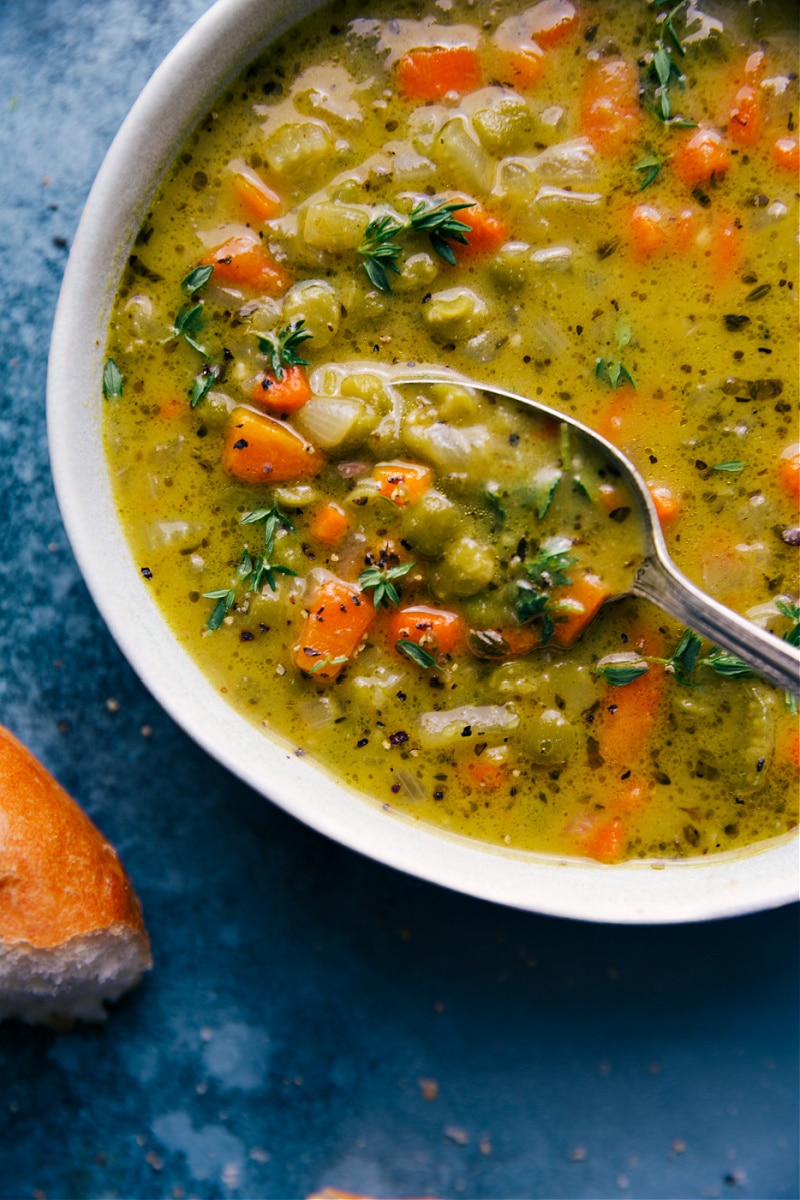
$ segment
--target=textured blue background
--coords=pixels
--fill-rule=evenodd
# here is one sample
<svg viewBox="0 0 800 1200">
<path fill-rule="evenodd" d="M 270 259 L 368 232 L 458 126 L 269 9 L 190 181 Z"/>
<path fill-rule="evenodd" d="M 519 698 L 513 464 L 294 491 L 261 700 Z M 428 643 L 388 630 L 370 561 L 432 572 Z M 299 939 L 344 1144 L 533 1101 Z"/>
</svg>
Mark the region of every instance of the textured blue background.
<svg viewBox="0 0 800 1200">
<path fill-rule="evenodd" d="M 142 897 L 153 941 L 157 969 L 103 1026 L 61 1035 L 8 1023 L 0 1029 L 0 1198 L 300 1197 L 326 1185 L 385 1196 L 489 1197 L 798 1198 L 798 907 L 712 925 L 660 930 L 585 926 L 505 910 L 439 890 L 361 859 L 296 824 L 208 760 L 157 707 L 120 656 L 80 580 L 59 519 L 45 453 L 44 389 L 49 330 L 68 247 L 94 174 L 127 109 L 163 55 L 207 6 L 207 0 L 0 0 L 0 532 L 0 718 L 37 752 L 119 847 Z"/>
</svg>

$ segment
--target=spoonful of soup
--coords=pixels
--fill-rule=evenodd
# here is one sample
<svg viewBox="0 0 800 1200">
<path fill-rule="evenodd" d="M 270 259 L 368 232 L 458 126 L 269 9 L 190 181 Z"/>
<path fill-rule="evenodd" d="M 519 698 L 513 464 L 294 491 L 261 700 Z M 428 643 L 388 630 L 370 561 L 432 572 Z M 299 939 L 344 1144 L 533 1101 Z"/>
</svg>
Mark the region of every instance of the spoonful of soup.
<svg viewBox="0 0 800 1200">
<path fill-rule="evenodd" d="M 507 645 L 510 636 L 566 647 L 573 643 L 606 603 L 630 595 L 648 600 L 688 626 L 673 658 L 688 677 L 701 650 L 700 634 L 715 645 L 706 660 L 721 674 L 734 675 L 755 672 L 789 692 L 800 694 L 800 649 L 752 623 L 702 591 L 678 569 L 670 557 L 650 491 L 636 468 L 614 445 L 576 419 L 528 397 L 438 369 L 403 370 L 391 376 L 391 386 L 417 389 L 411 417 L 403 439 L 457 483 L 459 476 L 490 462 L 483 498 L 489 516 L 502 531 L 504 575 L 485 602 L 486 610 L 473 635 L 472 652 L 490 659 L 521 648 Z M 507 436 L 501 436 L 484 456 L 480 428 L 459 419 L 458 409 L 476 395 L 491 404 L 506 410 Z M 481 562 L 471 561 L 468 545 L 454 567 L 452 553 L 446 565 L 433 570 L 430 586 L 469 596 Z M 411 531 L 411 542 L 423 552 L 439 521 L 435 501 L 416 516 L 420 528 Z M 634 651 L 613 655 L 601 665 L 621 678 L 636 676 L 638 655 Z M 449 389 L 446 407 L 455 419 L 442 421 L 442 389 Z M 519 406 L 527 410 L 524 427 L 518 423 Z"/>
</svg>

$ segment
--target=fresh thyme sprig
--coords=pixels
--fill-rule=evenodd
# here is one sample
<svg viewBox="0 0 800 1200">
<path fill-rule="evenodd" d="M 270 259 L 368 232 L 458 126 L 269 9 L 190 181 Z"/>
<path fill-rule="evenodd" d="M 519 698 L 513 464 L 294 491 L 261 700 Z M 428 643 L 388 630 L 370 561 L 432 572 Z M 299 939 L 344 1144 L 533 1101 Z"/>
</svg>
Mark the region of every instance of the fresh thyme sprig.
<svg viewBox="0 0 800 1200">
<path fill-rule="evenodd" d="M 666 125 L 682 128 L 695 128 L 696 123 L 674 115 L 670 95 L 670 87 L 674 84 L 684 91 L 685 77 L 680 67 L 671 57 L 674 52 L 679 58 L 685 57 L 686 51 L 676 30 L 674 20 L 681 11 L 688 4 L 688 0 L 680 0 L 677 4 L 665 15 L 650 68 L 650 81 L 654 85 L 653 102 L 648 105 L 657 118 Z"/>
<path fill-rule="evenodd" d="M 239 523 L 247 526 L 264 522 L 265 544 L 261 554 L 253 558 L 246 544 L 236 568 L 236 579 L 233 587 L 217 589 L 203 594 L 204 598 L 215 600 L 215 605 L 206 623 L 206 628 L 213 632 L 220 628 L 225 617 L 236 604 L 237 588 L 243 584 L 246 592 L 260 593 L 266 581 L 272 591 L 276 590 L 276 575 L 294 576 L 296 572 L 290 568 L 270 561 L 274 552 L 275 538 L 279 528 L 294 532 L 294 526 L 289 518 L 282 512 L 276 503 L 269 508 L 256 510 L 246 514 Z"/>
<path fill-rule="evenodd" d="M 662 665 L 668 673 L 673 674 L 678 682 L 687 686 L 696 686 L 690 678 L 697 665 L 705 666 L 718 675 L 729 678 L 753 678 L 757 673 L 739 657 L 718 647 L 713 647 L 706 655 L 701 657 L 702 639 L 695 633 L 687 628 L 681 636 L 669 657 L 663 658 L 652 656 L 632 656 L 631 660 L 610 662 L 599 666 L 596 670 L 608 683 L 617 686 L 626 686 L 649 671 L 652 665 Z"/>
<path fill-rule="evenodd" d="M 268 357 L 271 371 L 278 382 L 283 380 L 284 368 L 294 366 L 310 366 L 309 362 L 298 353 L 298 347 L 304 342 L 313 338 L 313 332 L 306 328 L 304 318 L 283 328 L 277 332 L 258 336 L 258 349 Z"/>
<path fill-rule="evenodd" d="M 376 610 L 382 605 L 387 607 L 391 604 L 397 606 L 399 602 L 399 594 L 392 581 L 404 577 L 416 565 L 415 561 L 390 568 L 384 568 L 373 566 L 367 568 L 358 576 L 358 582 L 362 590 L 374 589 L 373 596 L 373 603 Z"/>
<path fill-rule="evenodd" d="M 427 233 L 433 250 L 451 266 L 456 264 L 452 242 L 468 245 L 468 235 L 472 230 L 471 226 L 453 215 L 459 211 L 473 207 L 471 202 L 451 203 L 429 206 L 421 201 L 403 222 L 390 213 L 372 219 L 357 250 L 365 260 L 364 269 L 370 282 L 380 291 L 390 294 L 391 288 L 388 271 L 400 274 L 398 263 L 402 247 L 395 241 L 400 234 Z"/>
<path fill-rule="evenodd" d="M 550 588 L 571 586 L 572 580 L 567 571 L 578 559 L 570 553 L 571 543 L 568 538 L 551 538 L 539 550 L 535 558 L 525 564 L 527 579 L 517 579 L 516 617 L 521 624 L 527 624 L 536 619 L 541 619 L 540 635 L 542 645 L 546 645 L 553 635 L 558 614 L 554 612 Z"/>
</svg>

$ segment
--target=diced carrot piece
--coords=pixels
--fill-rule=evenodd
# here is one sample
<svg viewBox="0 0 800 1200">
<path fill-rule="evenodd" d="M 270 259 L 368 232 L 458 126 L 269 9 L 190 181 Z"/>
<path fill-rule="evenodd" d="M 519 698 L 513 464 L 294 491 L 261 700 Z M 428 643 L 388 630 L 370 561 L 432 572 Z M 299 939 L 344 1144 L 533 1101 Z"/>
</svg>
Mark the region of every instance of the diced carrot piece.
<svg viewBox="0 0 800 1200">
<path fill-rule="evenodd" d="M 574 5 L 568 0 L 540 0 L 526 13 L 533 39 L 541 47 L 548 48 L 558 43 L 577 28 L 578 16 Z"/>
<path fill-rule="evenodd" d="M 673 168 L 676 175 L 686 186 L 693 187 L 711 182 L 712 177 L 720 180 L 727 172 L 730 165 L 730 159 L 722 137 L 716 130 L 706 127 L 701 127 L 690 134 L 676 150 L 672 160 Z"/>
<path fill-rule="evenodd" d="M 609 589 L 599 577 L 587 572 L 571 572 L 572 584 L 568 586 L 553 588 L 550 607 L 555 616 L 555 626 L 551 641 L 564 648 L 568 648 L 578 639 L 597 614 L 602 606 L 609 598 Z"/>
<path fill-rule="evenodd" d="M 214 280 L 227 282 L 255 290 L 274 297 L 281 296 L 292 283 L 292 278 L 284 268 L 273 259 L 258 237 L 246 237 L 242 235 L 232 237 L 203 258 L 202 264 L 214 266 Z"/>
<path fill-rule="evenodd" d="M 670 219 L 671 231 L 671 241 L 674 248 L 680 255 L 686 254 L 693 246 L 697 237 L 698 229 L 697 215 L 692 208 L 687 207 L 683 209 Z"/>
<path fill-rule="evenodd" d="M 800 503 L 800 445 L 794 444 L 784 450 L 779 461 L 779 481 L 784 492 L 796 503 Z"/>
<path fill-rule="evenodd" d="M 607 512 L 611 512 L 627 503 L 623 491 L 618 485 L 608 482 L 604 482 L 599 485 L 597 492 L 598 501 Z"/>
<path fill-rule="evenodd" d="M 435 656 L 439 654 L 451 654 L 464 637 L 464 621 L 458 613 L 425 605 L 415 605 L 396 610 L 391 614 L 387 629 L 389 639 L 394 646 L 400 640 L 412 641 Z"/>
<path fill-rule="evenodd" d="M 282 205 L 281 197 L 260 178 L 255 171 L 242 169 L 235 172 L 233 179 L 233 189 L 238 200 L 252 215 L 262 221 L 270 221 L 279 214 Z"/>
<path fill-rule="evenodd" d="M 431 486 L 434 474 L 430 467 L 422 464 L 400 461 L 376 463 L 371 476 L 379 483 L 379 493 L 400 506 L 416 503 Z"/>
<path fill-rule="evenodd" d="M 247 482 L 268 484 L 292 481 L 317 475 L 325 465 L 325 456 L 289 425 L 265 414 L 260 414 L 246 408 L 239 407 L 233 410 L 228 420 L 223 455 L 223 465 L 230 474 Z"/>
<path fill-rule="evenodd" d="M 779 756 L 794 766 L 800 769 L 800 732 L 796 729 L 791 729 L 779 740 L 777 748 Z"/>
<path fill-rule="evenodd" d="M 159 405 L 158 416 L 167 420 L 174 420 L 178 418 L 187 411 L 187 403 L 175 397 L 172 397 L 165 400 Z"/>
<path fill-rule="evenodd" d="M 639 204 L 630 212 L 629 229 L 634 255 L 641 260 L 649 257 L 658 251 L 665 249 L 667 242 L 667 226 L 663 214 L 654 206 L 647 204 Z"/>
<path fill-rule="evenodd" d="M 620 818 L 614 817 L 599 822 L 593 827 L 583 841 L 583 848 L 588 856 L 600 862 L 610 864 L 619 861 L 627 844 L 627 834 Z"/>
<path fill-rule="evenodd" d="M 747 84 L 738 89 L 731 108 L 728 120 L 728 133 L 732 140 L 739 145 L 750 147 L 757 145 L 761 136 L 763 121 L 762 109 L 759 96 L 754 87 Z"/>
<path fill-rule="evenodd" d="M 538 624 L 506 626 L 494 629 L 488 628 L 471 628 L 468 644 L 470 651 L 475 657 L 498 661 L 524 656 L 541 644 L 541 632 Z"/>
<path fill-rule="evenodd" d="M 299 643 L 293 648 L 293 660 L 298 669 L 318 682 L 325 683 L 332 681 L 354 654 L 376 616 L 374 605 L 356 584 L 347 583 L 337 578 L 331 578 L 322 584 L 310 600 Z"/>
<path fill-rule="evenodd" d="M 604 761 L 613 767 L 634 765 L 646 749 L 662 700 L 665 676 L 658 666 L 651 666 L 650 671 L 624 686 L 609 685 L 605 692 L 603 704 L 596 726 L 600 754 Z M 631 639 L 631 644 L 635 644 L 637 639 Z M 641 649 L 641 640 L 636 648 Z"/>
<path fill-rule="evenodd" d="M 489 748 L 479 757 L 468 759 L 464 764 L 464 772 L 468 782 L 482 791 L 492 792 L 500 789 L 507 781 L 509 772 L 505 757 L 505 747 Z"/>
<path fill-rule="evenodd" d="M 660 522 L 662 526 L 668 525 L 676 519 L 681 513 L 681 503 L 670 488 L 665 485 L 653 485 L 647 484 Z"/>
<path fill-rule="evenodd" d="M 794 173 L 800 172 L 800 142 L 797 137 L 784 136 L 777 139 L 773 146 L 772 155 L 773 161 L 778 168 Z"/>
<path fill-rule="evenodd" d="M 272 372 L 263 372 L 258 375 L 256 383 L 251 392 L 252 399 L 267 410 L 276 413 L 287 413 L 295 411 L 304 405 L 311 395 L 311 390 L 302 366 L 290 366 L 283 369 L 283 378 L 279 381 Z"/>
<path fill-rule="evenodd" d="M 650 784 L 643 778 L 632 775 L 628 779 L 621 781 L 612 796 L 608 806 L 614 813 L 632 813 L 640 810 L 647 801 L 650 790 Z"/>
<path fill-rule="evenodd" d="M 469 208 L 463 210 L 456 216 L 465 224 L 470 226 L 470 232 L 465 235 L 469 241 L 467 245 L 454 244 L 454 250 L 458 261 L 494 252 L 509 239 L 509 231 L 507 225 L 498 217 L 479 205 L 476 204 Z"/>
<path fill-rule="evenodd" d="M 413 50 L 403 55 L 397 65 L 398 86 L 405 98 L 412 101 L 436 100 L 451 92 L 462 94 L 472 92 L 482 85 L 482 72 L 479 58 L 475 49 L 467 46 L 426 47 Z"/>
<path fill-rule="evenodd" d="M 580 129 L 582 134 L 588 137 L 602 154 L 613 156 L 620 154 L 638 136 L 641 120 L 638 98 L 638 74 L 630 64 L 622 59 L 612 59 L 590 64 L 583 82 L 580 106 Z"/>
<path fill-rule="evenodd" d="M 334 502 L 328 502 L 315 514 L 310 527 L 310 532 L 313 537 L 328 545 L 335 545 L 339 543 L 347 531 L 349 523 L 345 510 L 338 504 Z"/>
<path fill-rule="evenodd" d="M 531 46 L 523 49 L 508 51 L 506 57 L 506 71 L 509 83 L 519 90 L 525 91 L 533 87 L 541 78 L 544 68 L 545 59 L 541 49 L 533 42 Z"/>
<path fill-rule="evenodd" d="M 710 250 L 711 277 L 717 285 L 731 280 L 738 275 L 741 268 L 744 248 L 742 227 L 735 220 L 721 215 L 713 228 Z"/>
</svg>

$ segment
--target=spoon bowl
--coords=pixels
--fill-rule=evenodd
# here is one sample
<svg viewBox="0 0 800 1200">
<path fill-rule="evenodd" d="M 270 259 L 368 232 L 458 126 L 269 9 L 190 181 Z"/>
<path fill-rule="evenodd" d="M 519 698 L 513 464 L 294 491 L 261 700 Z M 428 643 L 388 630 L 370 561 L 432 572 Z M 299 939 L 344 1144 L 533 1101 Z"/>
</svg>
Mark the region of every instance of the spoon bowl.
<svg viewBox="0 0 800 1200">
<path fill-rule="evenodd" d="M 707 594 L 679 570 L 670 556 L 654 503 L 644 479 L 626 456 L 612 443 L 575 418 L 529 397 L 454 372 L 425 369 L 418 372 L 405 370 L 391 377 L 394 386 L 455 383 L 474 389 L 484 395 L 514 402 L 542 417 L 568 427 L 587 447 L 604 454 L 615 474 L 626 484 L 637 511 L 643 546 L 642 558 L 632 567 L 628 589 L 615 596 L 631 595 L 646 599 L 737 658 L 765 679 L 795 695 L 800 694 L 800 649 L 762 629 Z"/>
</svg>

